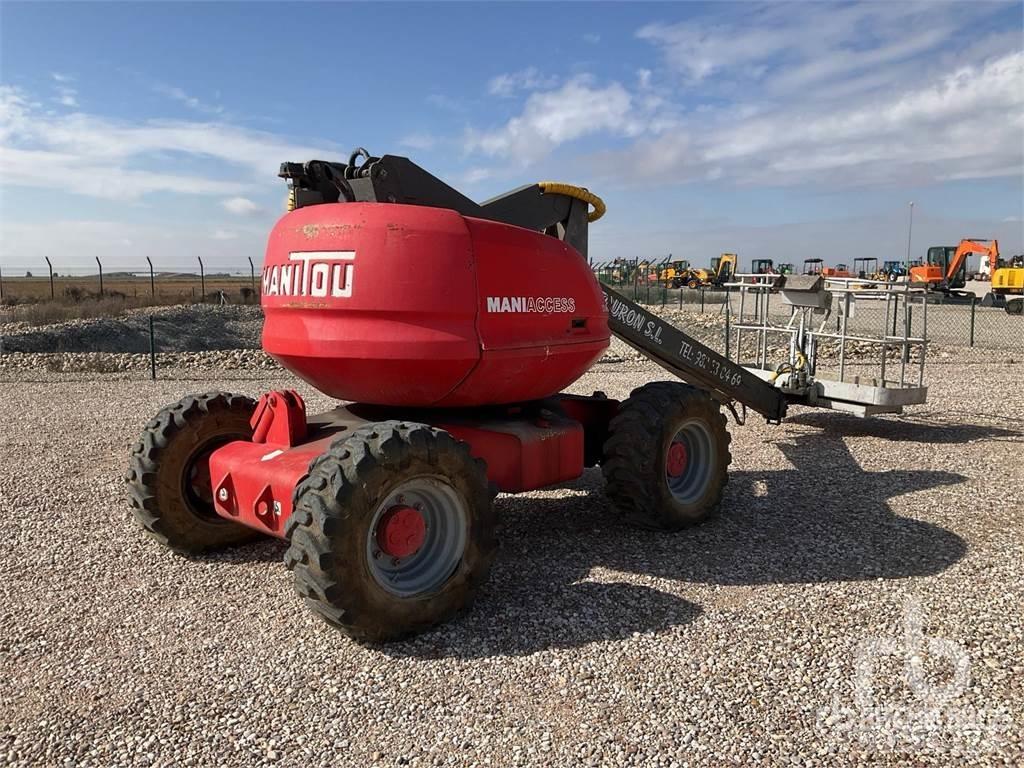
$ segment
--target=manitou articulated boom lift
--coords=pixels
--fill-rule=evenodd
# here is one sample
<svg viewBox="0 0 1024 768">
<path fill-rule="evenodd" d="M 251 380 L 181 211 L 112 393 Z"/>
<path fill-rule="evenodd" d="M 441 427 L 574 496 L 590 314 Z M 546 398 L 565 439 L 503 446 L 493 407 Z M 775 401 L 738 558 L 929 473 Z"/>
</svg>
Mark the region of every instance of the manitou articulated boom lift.
<svg viewBox="0 0 1024 768">
<path fill-rule="evenodd" d="M 195 553 L 266 535 L 290 541 L 284 559 L 302 599 L 328 622 L 362 641 L 383 641 L 427 629 L 467 606 L 486 579 L 497 550 L 495 496 L 562 484 L 599 464 L 606 480 L 605 493 L 625 519 L 650 529 L 676 530 L 702 521 L 720 505 L 731 458 L 724 408 L 736 415 L 749 409 L 778 424 L 791 401 L 830 407 L 857 387 L 826 388 L 812 373 L 813 339 L 770 375 L 737 364 L 597 281 L 587 262 L 588 226 L 605 212 L 601 200 L 583 188 L 549 182 L 531 184 L 478 204 L 403 157 L 371 155 L 361 148 L 345 162 L 284 163 L 279 175 L 289 183 L 290 205 L 269 236 L 262 274 L 263 348 L 285 368 L 340 404 L 311 416 L 296 390 L 269 391 L 258 401 L 225 391 L 188 396 L 155 415 L 132 450 L 127 477 L 129 501 L 140 524 L 157 540 L 177 551 Z M 613 333 L 669 372 L 673 380 L 647 383 L 622 400 L 565 393 L 604 353 Z M 792 293 L 808 307 L 830 306 L 831 298 L 817 280 Z"/>
</svg>

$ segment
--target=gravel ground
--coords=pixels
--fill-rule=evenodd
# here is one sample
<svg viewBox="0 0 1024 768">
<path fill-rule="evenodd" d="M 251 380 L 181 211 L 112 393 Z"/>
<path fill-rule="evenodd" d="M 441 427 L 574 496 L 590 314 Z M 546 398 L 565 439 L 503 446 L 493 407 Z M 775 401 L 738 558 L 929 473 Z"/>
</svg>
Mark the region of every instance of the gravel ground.
<svg viewBox="0 0 1024 768">
<path fill-rule="evenodd" d="M 189 392 L 225 389 L 251 394 L 297 383 L 278 371 L 165 369 L 156 383 L 131 370 L 109 375 L 0 370 L 0 511 L 7 531 L 0 583 L 0 760 L 9 765 L 510 765 L 937 764 L 1022 764 L 1024 632 L 1021 615 L 1024 550 L 1022 365 L 974 351 L 931 368 L 931 402 L 904 417 L 865 421 L 800 409 L 783 426 L 732 426 L 734 461 L 722 513 L 697 529 L 674 535 L 637 531 L 620 525 L 593 470 L 565 488 L 498 499 L 503 545 L 490 581 L 473 609 L 458 620 L 412 641 L 374 649 L 353 644 L 301 606 L 281 561 L 283 544 L 270 540 L 201 559 L 184 559 L 144 538 L 122 499 L 128 444 L 160 406 Z M 573 388 L 619 396 L 662 373 L 652 365 L 625 360 L 598 366 Z M 854 684 L 858 648 L 871 647 L 872 638 L 891 639 L 892 656 L 880 639 L 871 689 Z M 932 695 L 908 687 L 903 669 L 910 652 Z M 299 383 L 313 410 L 330 404 Z M 901 717 L 895 725 L 871 728 L 871 717 Z"/>
</svg>

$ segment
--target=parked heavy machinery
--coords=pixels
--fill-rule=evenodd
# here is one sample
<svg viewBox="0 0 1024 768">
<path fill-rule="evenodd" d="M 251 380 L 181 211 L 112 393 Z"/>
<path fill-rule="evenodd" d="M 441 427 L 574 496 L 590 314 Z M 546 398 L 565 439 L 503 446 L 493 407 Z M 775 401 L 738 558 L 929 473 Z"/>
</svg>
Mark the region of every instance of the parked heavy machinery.
<svg viewBox="0 0 1024 768">
<path fill-rule="evenodd" d="M 886 260 L 883 264 L 880 279 L 886 279 L 892 281 L 896 280 L 907 275 L 907 269 L 903 262 L 896 260 Z"/>
<path fill-rule="evenodd" d="M 876 276 L 879 274 L 878 261 L 877 257 L 863 257 L 854 259 L 854 267 L 853 271 L 855 276 L 861 279 L 880 279 Z"/>
<path fill-rule="evenodd" d="M 711 275 L 709 278 L 708 283 L 715 286 L 720 286 L 728 282 L 737 271 L 738 257 L 736 253 L 723 253 L 718 257 L 712 258 L 711 269 Z"/>
<path fill-rule="evenodd" d="M 694 289 L 704 287 L 719 287 L 729 281 L 736 271 L 737 255 L 732 253 L 724 253 L 712 259 L 710 269 L 691 268 L 686 282 L 680 281 L 678 287 L 684 284 L 688 287 Z"/>
<path fill-rule="evenodd" d="M 132 450 L 127 480 L 133 514 L 150 535 L 178 552 L 197 553 L 267 534 L 290 541 L 284 560 L 299 594 L 316 613 L 358 640 L 382 641 L 417 632 L 447 619 L 469 603 L 487 577 L 496 549 L 494 494 L 522 492 L 573 480 L 587 467 L 601 465 L 607 494 L 625 519 L 651 529 L 676 530 L 701 522 L 718 508 L 727 478 L 730 439 L 722 409 L 758 412 L 773 424 L 785 417 L 788 401 L 831 403 L 855 391 L 848 387 L 824 400 L 809 370 L 766 379 L 724 357 L 596 280 L 586 261 L 589 225 L 604 214 L 603 202 L 585 188 L 540 181 L 478 204 L 402 156 L 375 157 L 360 148 L 345 162 L 284 163 L 279 174 L 289 185 L 290 209 L 270 232 L 262 273 L 263 348 L 284 367 L 326 395 L 348 403 L 311 416 L 297 390 L 270 391 L 257 400 L 223 391 L 189 396 L 157 413 Z M 621 402 L 598 392 L 586 397 L 562 392 L 602 357 L 612 332 L 679 379 L 645 384 Z M 812 306 L 825 306 L 819 287 L 812 286 Z"/>
<path fill-rule="evenodd" d="M 958 246 L 935 246 L 928 248 L 925 264 L 911 267 L 909 277 L 911 284 L 924 285 L 951 298 L 975 298 L 974 294 L 963 290 L 966 285 L 966 261 L 969 254 L 976 253 L 987 259 L 990 264 L 997 264 L 999 256 L 998 241 L 975 238 L 962 239 Z"/>
<path fill-rule="evenodd" d="M 791 263 L 782 263 L 778 265 L 778 273 L 781 275 L 785 275 L 794 274 L 794 265 Z"/>
<path fill-rule="evenodd" d="M 988 261 L 988 272 L 991 276 L 991 289 L 982 300 L 982 306 L 1003 307 L 1007 313 L 1019 315 L 1024 313 L 1024 255 L 1017 255 L 1006 261 L 999 259 L 997 253 L 994 259 L 990 253 Z"/>
<path fill-rule="evenodd" d="M 753 259 L 751 263 L 751 274 L 776 274 L 772 259 Z"/>
<path fill-rule="evenodd" d="M 855 276 L 849 270 L 845 263 L 840 263 L 833 267 L 823 267 L 820 272 L 822 276 L 830 278 L 847 278 Z"/>
<path fill-rule="evenodd" d="M 803 275 L 818 275 L 822 274 L 823 268 L 823 259 L 815 257 L 816 258 L 808 258 L 804 260 L 803 267 Z"/>
<path fill-rule="evenodd" d="M 663 281 L 675 288 L 680 288 L 684 286 L 695 287 L 699 286 L 699 277 L 697 277 L 688 260 L 675 260 L 670 262 L 667 267 L 663 270 L 662 277 Z"/>
</svg>

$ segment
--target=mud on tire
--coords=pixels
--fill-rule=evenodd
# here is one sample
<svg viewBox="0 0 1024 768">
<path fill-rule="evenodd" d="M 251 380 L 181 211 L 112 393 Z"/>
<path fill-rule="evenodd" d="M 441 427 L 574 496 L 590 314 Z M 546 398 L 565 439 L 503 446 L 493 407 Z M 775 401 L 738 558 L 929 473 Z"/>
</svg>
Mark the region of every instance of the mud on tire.
<svg viewBox="0 0 1024 768">
<path fill-rule="evenodd" d="M 132 450 L 127 474 L 128 500 L 134 515 L 149 535 L 175 551 L 191 554 L 239 543 L 255 538 L 259 533 L 220 517 L 214 512 L 208 469 L 202 465 L 209 452 L 230 441 L 251 438 L 252 432 L 249 422 L 257 403 L 248 397 L 222 392 L 212 392 L 187 397 L 162 409 L 147 425 Z"/>
<path fill-rule="evenodd" d="M 609 436 L 604 445 L 602 471 L 606 481 L 606 493 L 629 522 L 646 528 L 676 530 L 701 522 L 718 509 L 731 460 L 726 419 L 716 401 L 699 389 L 677 382 L 653 382 L 634 390 L 609 425 Z"/>
<path fill-rule="evenodd" d="M 471 457 L 468 446 L 444 431 L 416 423 L 389 421 L 366 425 L 337 441 L 311 464 L 309 474 L 296 488 L 294 510 L 284 529 L 290 541 L 284 564 L 293 572 L 296 590 L 314 612 L 355 639 L 366 643 L 393 640 L 421 631 L 446 620 L 468 605 L 488 576 L 495 551 L 495 515 L 483 461 Z M 425 577 L 418 583 L 426 588 L 417 593 L 416 585 L 397 581 L 393 588 L 376 559 L 381 553 L 374 547 L 382 509 L 395 500 L 398 489 L 419 487 L 416 483 L 436 489 L 457 508 L 456 520 L 446 535 L 459 537 L 460 547 L 453 552 L 441 546 L 439 558 L 449 557 L 450 569 L 435 570 L 433 581 Z M 422 547 L 432 540 L 429 533 Z"/>
</svg>

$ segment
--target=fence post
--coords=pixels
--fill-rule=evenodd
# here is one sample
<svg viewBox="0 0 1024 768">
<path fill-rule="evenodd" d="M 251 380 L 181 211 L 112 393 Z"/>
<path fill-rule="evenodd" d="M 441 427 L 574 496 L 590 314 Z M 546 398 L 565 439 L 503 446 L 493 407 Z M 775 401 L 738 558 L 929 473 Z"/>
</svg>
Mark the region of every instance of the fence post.
<svg viewBox="0 0 1024 768">
<path fill-rule="evenodd" d="M 912 336 L 913 323 L 912 312 L 912 305 L 907 299 L 905 305 L 906 314 L 905 339 Z M 910 362 L 910 349 L 909 344 L 903 344 L 903 362 Z"/>
<path fill-rule="evenodd" d="M 151 371 L 151 380 L 156 380 L 155 340 L 153 314 L 150 314 L 149 319 L 149 339 Z"/>
<path fill-rule="evenodd" d="M 2 272 L 2 268 L 0 268 L 0 299 L 4 298 L 3 297 L 3 285 Z"/>
<path fill-rule="evenodd" d="M 725 338 L 724 349 L 726 359 L 731 359 L 730 352 L 731 301 L 728 293 L 726 293 L 725 316 Z"/>
<path fill-rule="evenodd" d="M 103 279 L 103 269 L 99 257 L 95 257 L 98 266 L 99 272 L 99 295 L 101 299 L 104 296 Z"/>
<path fill-rule="evenodd" d="M 971 300 L 969 342 L 969 346 L 973 348 L 975 341 L 975 330 L 976 322 L 975 318 L 976 314 L 976 305 L 977 297 L 973 296 Z"/>
<path fill-rule="evenodd" d="M 49 281 L 50 287 L 51 301 L 55 299 L 54 280 L 54 276 L 53 271 L 52 264 L 48 256 L 43 256 L 48 266 L 49 274 Z"/>
<path fill-rule="evenodd" d="M 248 261 L 250 266 L 251 288 L 253 294 L 254 300 L 256 296 L 256 285 L 255 278 L 254 265 L 251 256 L 248 256 Z"/>
<path fill-rule="evenodd" d="M 154 268 L 151 259 L 147 255 L 146 259 L 149 266 L 150 277 L 151 285 L 151 296 L 155 298 L 155 281 Z"/>
<path fill-rule="evenodd" d="M 205 282 L 205 274 L 203 262 L 201 257 L 197 257 L 199 264 L 200 269 L 201 285 L 201 294 L 200 301 L 205 302 L 206 295 Z"/>
<path fill-rule="evenodd" d="M 700 295 L 701 313 L 703 314 L 705 310 L 705 288 L 701 287 L 700 291 Z"/>
</svg>

